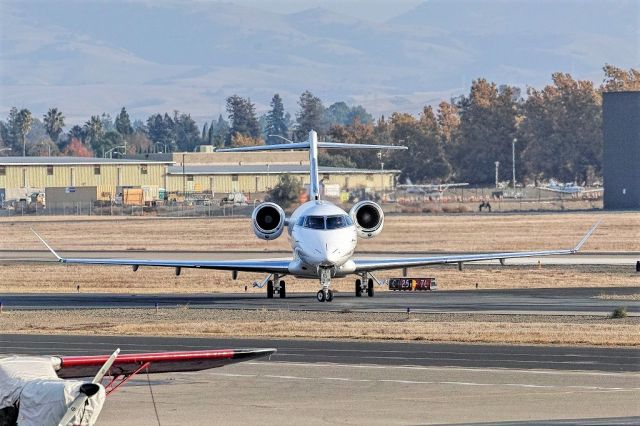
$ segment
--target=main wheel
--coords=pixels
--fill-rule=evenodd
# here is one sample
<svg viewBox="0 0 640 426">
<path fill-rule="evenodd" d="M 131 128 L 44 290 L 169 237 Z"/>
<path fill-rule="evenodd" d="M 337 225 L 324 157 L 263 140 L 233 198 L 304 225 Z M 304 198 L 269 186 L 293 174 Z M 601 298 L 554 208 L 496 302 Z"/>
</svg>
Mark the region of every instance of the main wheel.
<svg viewBox="0 0 640 426">
<path fill-rule="evenodd" d="M 273 281 L 269 280 L 267 283 L 267 298 L 273 298 L 274 294 L 274 288 Z"/>
<path fill-rule="evenodd" d="M 333 299 L 333 292 L 331 290 L 327 290 L 326 300 L 327 302 L 331 302 Z"/>
<path fill-rule="evenodd" d="M 280 298 L 286 298 L 286 290 L 285 281 L 281 280 L 283 281 L 280 281 L 280 289 L 279 294 Z"/>
<path fill-rule="evenodd" d="M 361 281 L 360 279 L 356 279 L 355 284 L 355 296 L 357 297 L 361 297 L 362 295 L 362 290 Z"/>
<path fill-rule="evenodd" d="M 369 278 L 367 284 L 367 293 L 368 297 L 373 297 L 374 295 L 374 286 L 373 279 Z"/>
<path fill-rule="evenodd" d="M 325 300 L 325 292 L 323 290 L 319 290 L 317 294 L 317 300 L 320 302 L 324 302 Z"/>
</svg>

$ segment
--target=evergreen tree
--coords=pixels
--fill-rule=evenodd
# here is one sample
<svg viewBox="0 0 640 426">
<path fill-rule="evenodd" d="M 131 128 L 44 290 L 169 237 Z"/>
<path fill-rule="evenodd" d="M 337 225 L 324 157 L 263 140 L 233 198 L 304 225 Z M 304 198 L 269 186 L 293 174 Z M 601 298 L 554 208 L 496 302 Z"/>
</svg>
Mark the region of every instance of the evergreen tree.
<svg viewBox="0 0 640 426">
<path fill-rule="evenodd" d="M 519 119 L 519 106 L 515 98 L 513 89 L 507 86 L 499 90 L 495 84 L 483 79 L 473 81 L 469 96 L 462 96 L 458 101 L 456 106 L 460 116 L 460 140 L 452 151 L 451 159 L 456 175 L 456 179 L 477 183 L 493 183 L 495 179 L 495 162 L 499 161 L 504 166 L 500 168 L 501 175 L 500 179 L 507 180 L 511 179 L 510 167 L 503 167 L 511 164 L 511 157 L 512 141 L 517 135 L 516 125 Z M 515 146 L 521 152 L 521 143 Z"/>
<path fill-rule="evenodd" d="M 50 108 L 47 113 L 43 117 L 46 130 L 47 133 L 53 142 L 57 142 L 60 134 L 64 126 L 64 115 L 56 108 Z"/>
<path fill-rule="evenodd" d="M 326 135 L 327 127 L 324 117 L 325 108 L 324 107 L 321 100 L 308 91 L 302 93 L 298 103 L 301 110 L 297 114 L 295 135 L 298 140 L 306 140 L 310 131 L 314 130 L 320 135 Z"/>
<path fill-rule="evenodd" d="M 164 116 L 160 114 L 154 114 L 147 118 L 147 133 L 152 142 L 156 145 L 154 149 L 159 147 L 166 152 L 172 152 L 175 148 L 174 127 L 174 123 L 170 116 L 165 113 Z"/>
<path fill-rule="evenodd" d="M 201 138 L 203 142 L 207 142 L 209 138 L 209 135 L 208 122 L 205 121 L 202 130 Z"/>
<path fill-rule="evenodd" d="M 174 136 L 178 149 L 182 151 L 193 151 L 197 145 L 201 143 L 199 127 L 191 117 L 190 114 L 180 113 L 176 110 L 174 113 L 173 122 Z"/>
<path fill-rule="evenodd" d="M 121 135 L 125 137 L 132 134 L 134 130 L 131 124 L 129 115 L 123 106 L 115 121 L 115 128 L 117 132 Z"/>
<path fill-rule="evenodd" d="M 230 127 L 228 122 L 220 114 L 216 122 L 211 125 L 209 130 L 210 136 L 210 144 L 216 147 L 224 147 L 229 136 L 230 131 Z"/>
<path fill-rule="evenodd" d="M 243 98 L 237 95 L 233 95 L 227 99 L 227 103 L 226 108 L 229 115 L 231 126 L 229 133 L 227 136 L 227 145 L 231 142 L 233 137 L 238 134 L 256 139 L 260 137 L 261 133 L 261 129 L 255 112 L 255 105 L 248 99 Z"/>
<path fill-rule="evenodd" d="M 524 105 L 525 117 L 520 127 L 519 140 L 525 145 L 523 157 L 527 174 L 535 179 L 546 178 L 555 178 L 564 181 L 586 182 L 591 174 L 601 172 L 603 142 L 602 137 L 602 123 L 601 96 L 590 81 L 576 81 L 568 74 L 556 73 L 552 75 L 553 83 L 541 90 L 529 89 L 527 100 Z"/>
<path fill-rule="evenodd" d="M 265 129 L 266 141 L 267 144 L 275 144 L 285 142 L 281 139 L 269 135 L 278 135 L 284 137 L 288 137 L 288 126 L 287 126 L 284 108 L 282 100 L 279 94 L 275 94 L 272 99 L 271 104 L 271 110 L 267 113 L 266 120 L 266 125 Z"/>
</svg>

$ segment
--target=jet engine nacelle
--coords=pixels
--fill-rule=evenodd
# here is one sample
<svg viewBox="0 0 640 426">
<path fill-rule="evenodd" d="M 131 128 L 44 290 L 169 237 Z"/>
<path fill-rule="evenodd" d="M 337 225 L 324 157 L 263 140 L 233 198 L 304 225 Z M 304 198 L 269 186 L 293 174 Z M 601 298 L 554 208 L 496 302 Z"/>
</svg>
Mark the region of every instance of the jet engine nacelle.
<svg viewBox="0 0 640 426">
<path fill-rule="evenodd" d="M 349 213 L 356 227 L 357 233 L 360 238 L 368 239 L 374 237 L 380 233 L 383 227 L 384 215 L 382 208 L 377 203 L 370 201 L 361 201 L 353 206 Z"/>
<path fill-rule="evenodd" d="M 269 202 L 265 202 L 258 205 L 254 210 L 252 216 L 252 227 L 255 234 L 258 238 L 265 240 L 272 240 L 278 238 L 282 233 L 284 229 L 286 216 L 284 211 L 281 207 L 274 203 Z"/>
</svg>

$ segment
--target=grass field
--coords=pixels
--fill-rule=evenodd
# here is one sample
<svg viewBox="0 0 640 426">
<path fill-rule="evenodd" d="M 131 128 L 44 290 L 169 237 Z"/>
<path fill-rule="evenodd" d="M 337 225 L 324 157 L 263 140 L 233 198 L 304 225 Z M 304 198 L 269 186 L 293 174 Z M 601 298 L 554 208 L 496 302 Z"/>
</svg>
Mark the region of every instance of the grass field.
<svg viewBox="0 0 640 426">
<path fill-rule="evenodd" d="M 583 250 L 591 252 L 640 252 L 640 213 L 616 213 L 591 212 L 587 213 L 571 213 L 495 215 L 393 215 L 386 217 L 383 232 L 377 238 L 359 241 L 358 252 L 463 252 L 543 249 L 572 247 L 595 221 L 603 217 L 603 222 Z M 134 249 L 199 251 L 290 250 L 286 236 L 268 242 L 257 239 L 251 230 L 250 218 L 205 218 L 189 219 L 88 217 L 79 219 L 75 217 L 28 218 L 0 218 L 0 250 L 42 249 L 42 245 L 28 229 L 32 226 L 45 236 L 55 248 L 62 250 L 129 250 Z"/>
<path fill-rule="evenodd" d="M 619 319 L 585 316 L 551 317 L 520 315 L 417 314 L 365 313 L 328 313 L 273 311 L 237 311 L 176 308 L 170 309 L 128 310 L 126 316 L 119 310 L 41 311 L 7 311 L 0 315 L 0 332 L 8 333 L 134 335 L 149 335 L 284 338 L 387 340 L 488 343 L 640 346 L 640 317 Z"/>
</svg>

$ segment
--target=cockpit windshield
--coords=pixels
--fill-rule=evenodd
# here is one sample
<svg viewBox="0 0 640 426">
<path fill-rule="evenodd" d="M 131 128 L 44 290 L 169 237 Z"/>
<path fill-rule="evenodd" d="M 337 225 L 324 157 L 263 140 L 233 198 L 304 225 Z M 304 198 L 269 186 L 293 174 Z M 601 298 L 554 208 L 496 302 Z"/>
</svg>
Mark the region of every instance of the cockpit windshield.
<svg viewBox="0 0 640 426">
<path fill-rule="evenodd" d="M 325 226 L 324 217 L 320 216 L 308 216 L 306 220 L 305 228 L 306 227 L 312 229 L 325 229 Z"/>
<path fill-rule="evenodd" d="M 352 225 L 353 223 L 351 219 L 348 215 L 338 215 L 336 216 L 330 216 L 326 217 L 320 216 L 307 216 L 300 219 L 298 223 L 299 225 L 303 223 L 306 228 L 321 230 L 325 229 L 330 230 L 342 228 L 347 227 Z"/>
<path fill-rule="evenodd" d="M 326 229 L 337 229 L 346 227 L 351 225 L 351 219 L 346 215 L 341 215 L 337 216 L 330 216 L 326 218 Z"/>
</svg>

